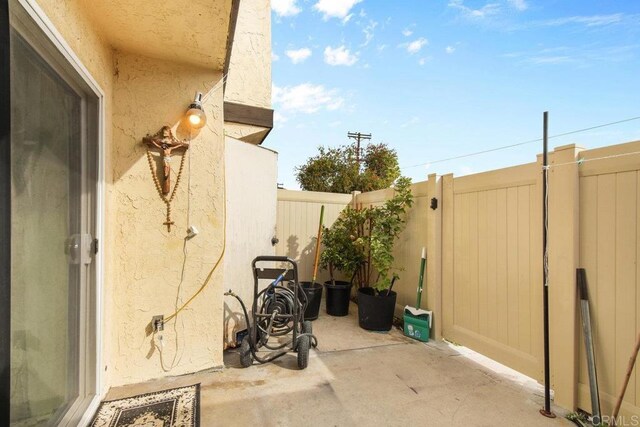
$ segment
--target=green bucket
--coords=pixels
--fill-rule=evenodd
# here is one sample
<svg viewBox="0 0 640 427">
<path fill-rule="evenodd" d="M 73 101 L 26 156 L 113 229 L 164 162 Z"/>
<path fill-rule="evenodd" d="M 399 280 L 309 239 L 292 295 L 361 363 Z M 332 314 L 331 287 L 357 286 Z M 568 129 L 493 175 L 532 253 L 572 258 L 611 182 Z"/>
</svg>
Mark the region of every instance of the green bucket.
<svg viewBox="0 0 640 427">
<path fill-rule="evenodd" d="M 428 342 L 430 334 L 431 320 L 432 315 L 430 311 L 420 309 L 416 309 L 412 307 L 406 306 L 404 310 L 404 332 L 405 336 L 424 342 Z"/>
</svg>

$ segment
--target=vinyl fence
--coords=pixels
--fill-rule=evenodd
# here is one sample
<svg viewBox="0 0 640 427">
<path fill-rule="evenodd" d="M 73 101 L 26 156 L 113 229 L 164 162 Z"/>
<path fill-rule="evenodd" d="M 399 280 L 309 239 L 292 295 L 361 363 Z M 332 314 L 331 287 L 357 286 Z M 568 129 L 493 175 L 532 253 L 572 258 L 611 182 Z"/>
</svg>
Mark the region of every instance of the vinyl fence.
<svg viewBox="0 0 640 427">
<path fill-rule="evenodd" d="M 542 348 L 542 168 L 540 155 L 536 162 L 462 177 L 430 175 L 426 181 L 413 184 L 415 203 L 407 216 L 407 225 L 394 249 L 400 279 L 393 288 L 398 292 L 397 315 L 407 303 L 414 306 L 421 248 L 427 247 L 426 297 L 421 305 L 434 311 L 434 334 L 437 339 L 443 338 L 469 347 L 538 380 L 543 378 Z M 551 376 L 556 404 L 571 409 L 579 407 L 591 412 L 587 374 L 574 271 L 579 267 L 586 268 L 603 413 L 611 413 L 640 325 L 640 141 L 592 150 L 584 150 L 573 145 L 558 147 L 549 155 L 549 278 L 551 338 Z M 278 195 L 278 253 L 300 258 L 303 274 L 309 274 L 320 206 L 325 203 L 327 224 L 331 224 L 347 204 L 377 205 L 392 197 L 392 190 L 350 195 L 281 191 Z M 640 415 L 640 375 L 634 370 L 621 411 L 622 416 Z"/>
</svg>

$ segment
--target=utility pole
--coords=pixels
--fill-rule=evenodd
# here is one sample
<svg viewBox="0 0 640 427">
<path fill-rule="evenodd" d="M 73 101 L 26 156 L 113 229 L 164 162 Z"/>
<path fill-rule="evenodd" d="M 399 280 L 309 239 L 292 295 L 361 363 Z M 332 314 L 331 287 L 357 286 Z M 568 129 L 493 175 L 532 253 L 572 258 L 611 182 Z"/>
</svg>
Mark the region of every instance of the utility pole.
<svg viewBox="0 0 640 427">
<path fill-rule="evenodd" d="M 356 140 L 357 144 L 356 155 L 356 160 L 358 165 L 360 164 L 361 160 L 360 158 L 361 154 L 361 140 L 371 140 L 372 135 L 370 134 L 365 134 L 358 132 L 348 132 L 348 138 Z"/>
</svg>

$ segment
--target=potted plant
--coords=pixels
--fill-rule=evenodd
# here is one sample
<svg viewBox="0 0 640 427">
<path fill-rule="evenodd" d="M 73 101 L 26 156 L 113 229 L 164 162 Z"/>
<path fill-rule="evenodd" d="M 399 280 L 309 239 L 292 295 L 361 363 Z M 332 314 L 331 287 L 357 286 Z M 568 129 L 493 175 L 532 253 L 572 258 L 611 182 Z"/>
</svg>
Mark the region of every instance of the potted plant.
<svg viewBox="0 0 640 427">
<path fill-rule="evenodd" d="M 393 270 L 394 257 L 393 250 L 394 243 L 404 228 L 406 211 L 413 204 L 413 197 L 410 186 L 412 181 L 408 178 L 400 177 L 394 185 L 394 196 L 382 205 L 363 209 L 359 211 L 358 219 L 360 223 L 357 236 L 353 243 L 360 251 L 362 260 L 355 275 L 358 279 L 358 302 L 359 324 L 364 329 L 380 331 L 387 331 L 391 329 L 397 294 L 391 290 L 394 282 L 398 277 L 397 273 Z"/>
<path fill-rule="evenodd" d="M 359 219 L 360 213 L 348 207 L 340 216 L 330 228 L 324 227 L 323 232 L 323 238 L 324 249 L 321 255 L 320 262 L 321 268 L 329 270 L 330 280 L 325 282 L 326 294 L 326 310 L 328 314 L 335 316 L 344 316 L 348 315 L 351 291 L 354 274 L 362 262 L 362 252 L 355 246 L 353 242 L 357 233 L 357 225 L 361 222 Z M 337 271 L 341 272 L 343 276 L 351 277 L 351 281 L 336 280 Z"/>
</svg>

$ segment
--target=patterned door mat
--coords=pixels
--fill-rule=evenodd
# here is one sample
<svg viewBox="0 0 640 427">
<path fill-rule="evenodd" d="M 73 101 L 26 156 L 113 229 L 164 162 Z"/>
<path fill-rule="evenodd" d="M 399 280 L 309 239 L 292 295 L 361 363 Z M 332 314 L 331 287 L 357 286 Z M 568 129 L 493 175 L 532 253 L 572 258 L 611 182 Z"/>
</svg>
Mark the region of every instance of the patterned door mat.
<svg viewBox="0 0 640 427">
<path fill-rule="evenodd" d="M 115 400 L 102 402 L 90 427 L 169 427 L 173 426 L 200 427 L 200 383 L 190 386 L 182 387 Z"/>
</svg>

